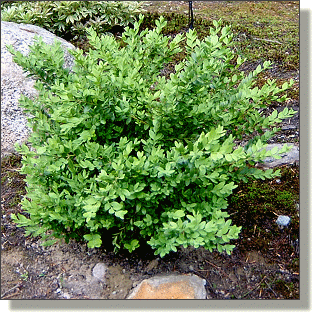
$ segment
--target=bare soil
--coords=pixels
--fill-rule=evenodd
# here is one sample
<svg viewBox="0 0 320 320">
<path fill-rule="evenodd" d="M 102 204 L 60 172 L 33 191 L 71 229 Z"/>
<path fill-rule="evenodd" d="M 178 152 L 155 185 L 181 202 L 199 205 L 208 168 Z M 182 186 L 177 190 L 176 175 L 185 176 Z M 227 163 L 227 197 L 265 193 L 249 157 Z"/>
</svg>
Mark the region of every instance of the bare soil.
<svg viewBox="0 0 320 320">
<path fill-rule="evenodd" d="M 162 258 L 156 257 L 148 247 L 141 247 L 133 253 L 121 252 L 115 255 L 106 242 L 100 249 L 88 249 L 85 244 L 72 241 L 68 244 L 62 242 L 49 247 L 42 247 L 38 238 L 25 237 L 23 228 L 17 228 L 9 216 L 13 213 L 23 213 L 19 203 L 25 192 L 24 177 L 17 171 L 21 165 L 19 154 L 1 160 L 1 299 L 124 299 L 132 288 L 140 281 L 155 275 L 176 273 L 180 274 L 193 273 L 206 280 L 208 299 L 299 299 L 299 166 L 283 166 L 281 170 L 282 174 L 280 178 L 267 181 L 255 181 L 246 185 L 240 185 L 230 199 L 228 211 L 234 224 L 243 226 L 240 238 L 232 243 L 237 246 L 230 256 L 216 252 L 211 253 L 203 248 L 181 249 Z M 290 142 L 299 143 L 299 113 L 282 124 L 282 130 L 270 142 Z M 186 1 L 175 2 L 171 1 L 161 2 L 151 2 L 148 10 L 173 10 L 179 3 L 187 12 L 188 6 Z M 97 281 L 92 272 L 93 267 L 100 262 L 106 263 L 107 268 L 105 282 Z M 291 222 L 288 228 L 280 229 L 275 222 L 280 214 L 291 216 Z M 288 105 L 299 111 L 299 100 L 291 100 Z M 217 1 L 211 6 L 221 5 L 228 7 L 230 1 Z M 268 113 L 276 109 L 280 110 L 286 105 L 274 105 L 269 108 Z M 206 5 L 202 2 L 195 1 L 199 13 Z M 278 71 L 277 77 L 288 78 L 284 72 Z"/>
</svg>

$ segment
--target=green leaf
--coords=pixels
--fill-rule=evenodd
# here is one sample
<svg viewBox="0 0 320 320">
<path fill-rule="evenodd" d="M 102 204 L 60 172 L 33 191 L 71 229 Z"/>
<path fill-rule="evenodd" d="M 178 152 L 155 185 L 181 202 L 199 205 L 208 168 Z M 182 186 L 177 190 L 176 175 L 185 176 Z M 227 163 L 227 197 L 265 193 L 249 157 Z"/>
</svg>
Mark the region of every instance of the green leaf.
<svg viewBox="0 0 320 320">
<path fill-rule="evenodd" d="M 120 203 L 116 202 L 112 202 L 111 205 L 115 211 L 121 210 L 123 208 L 123 204 L 122 202 Z"/>
<path fill-rule="evenodd" d="M 184 217 L 185 215 L 185 214 L 184 210 L 177 210 L 173 213 L 172 217 L 175 219 L 178 219 Z"/>
<path fill-rule="evenodd" d="M 132 239 L 134 240 L 131 240 L 130 244 L 126 243 L 125 242 L 124 246 L 130 253 L 134 251 L 134 250 L 140 246 L 139 241 L 136 239 Z"/>
<path fill-rule="evenodd" d="M 45 153 L 47 149 L 46 147 L 40 147 L 37 149 L 37 153 L 40 155 Z"/>
<path fill-rule="evenodd" d="M 208 233 L 213 232 L 215 229 L 216 228 L 213 221 L 211 219 L 207 224 L 206 222 L 205 228 L 204 230 Z"/>
<path fill-rule="evenodd" d="M 46 241 L 41 243 L 41 247 L 42 246 L 46 247 L 44 246 L 50 246 L 56 243 L 57 243 L 58 239 L 50 239 L 52 240 L 48 240 Z"/>
<path fill-rule="evenodd" d="M 84 234 L 84 239 L 88 241 L 88 247 L 91 248 L 100 247 L 102 243 L 101 236 L 98 234 L 86 234 L 85 236 Z"/>
<path fill-rule="evenodd" d="M 115 211 L 115 216 L 123 220 L 124 219 L 124 215 L 129 211 L 126 210 L 118 210 L 120 211 Z"/>
</svg>

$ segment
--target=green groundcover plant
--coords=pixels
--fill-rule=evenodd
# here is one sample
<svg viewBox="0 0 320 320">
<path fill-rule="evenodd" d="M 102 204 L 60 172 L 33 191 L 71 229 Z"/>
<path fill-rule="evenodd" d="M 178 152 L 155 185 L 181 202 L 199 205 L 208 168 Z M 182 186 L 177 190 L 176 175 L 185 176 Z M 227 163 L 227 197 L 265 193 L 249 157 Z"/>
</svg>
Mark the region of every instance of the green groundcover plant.
<svg viewBox="0 0 320 320">
<path fill-rule="evenodd" d="M 286 108 L 281 112 L 263 116 L 262 111 L 272 101 L 285 101 L 286 96 L 281 94 L 293 83 L 284 83 L 280 89 L 270 80 L 260 88 L 254 86 L 254 78 L 264 70 L 270 68 L 269 61 L 246 75 L 238 70 L 244 59 L 236 56 L 230 48 L 232 44 L 232 34 L 229 28 L 214 20 L 209 37 L 200 42 L 194 29 L 171 38 L 160 33 L 166 24 L 163 18 L 158 19 L 155 30 L 139 30 L 143 17 L 131 28 L 126 28 L 120 41 L 109 35 L 98 35 L 92 28 L 88 29 L 88 38 L 92 48 L 85 56 L 80 48 L 69 52 L 75 57 L 72 72 L 63 68 L 64 54 L 58 42 L 53 46 L 46 45 L 39 39 L 32 47 L 28 58 L 10 47 L 16 62 L 38 79 L 36 85 L 39 95 L 34 101 L 22 95 L 20 103 L 32 117 L 29 121 L 33 131 L 29 141 L 33 148 L 23 145 L 16 148 L 23 156 L 21 173 L 26 174 L 27 194 L 21 203 L 28 216 L 20 214 L 11 216 L 19 226 L 25 227 L 26 235 L 43 236 L 45 246 L 54 243 L 55 238 L 84 238 L 90 248 L 101 246 L 103 232 L 110 234 L 115 251 L 125 248 L 131 252 L 144 243 L 149 244 L 161 257 L 181 246 L 203 247 L 209 250 L 231 253 L 234 246 L 229 242 L 238 238 L 241 228 L 233 225 L 226 211 L 228 197 L 237 186 L 237 181 L 272 178 L 279 175 L 279 171 L 257 169 L 254 164 L 269 156 L 277 157 L 289 148 L 265 150 L 266 142 L 277 130 L 276 124 L 296 113 Z M 175 71 L 167 78 L 161 75 L 162 70 L 181 49 L 182 39 L 186 42 L 187 58 L 175 66 Z M 247 141 L 243 147 L 238 141 Z"/>
<path fill-rule="evenodd" d="M 136 1 L 19 1 L 11 4 L 5 3 L 1 6 L 1 20 L 19 23 L 33 24 L 44 28 L 64 38 L 75 39 L 86 35 L 85 31 L 87 27 L 92 27 L 97 32 L 104 32 L 109 30 L 116 25 L 126 26 L 136 21 L 137 14 L 140 10 L 140 3 Z"/>
</svg>

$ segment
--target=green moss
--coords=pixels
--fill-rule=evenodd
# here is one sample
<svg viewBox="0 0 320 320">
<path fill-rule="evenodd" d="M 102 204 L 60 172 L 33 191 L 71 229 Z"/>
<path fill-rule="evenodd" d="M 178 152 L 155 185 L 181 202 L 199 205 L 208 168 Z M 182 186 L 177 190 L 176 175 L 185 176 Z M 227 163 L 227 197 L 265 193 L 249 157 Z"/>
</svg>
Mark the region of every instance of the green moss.
<svg viewBox="0 0 320 320">
<path fill-rule="evenodd" d="M 152 29 L 156 27 L 155 21 L 159 19 L 161 15 L 162 16 L 163 16 L 167 22 L 167 24 L 163 31 L 164 34 L 174 34 L 179 32 L 183 29 L 187 30 L 188 24 L 188 17 L 185 15 L 174 13 L 153 13 L 148 12 L 144 13 L 144 20 L 142 26 L 141 24 L 141 29 L 143 30 L 147 28 Z"/>
<path fill-rule="evenodd" d="M 195 3 L 194 8 L 195 28 L 200 35 L 204 36 L 208 34 L 212 21 L 221 19 L 226 24 L 230 24 L 234 33 L 236 42 L 235 49 L 241 54 L 245 55 L 249 61 L 267 60 L 271 60 L 281 65 L 282 70 L 299 70 L 299 1 L 280 1 L 276 2 L 272 1 L 247 2 L 235 1 L 223 1 L 221 2 L 211 2 Z M 173 32 L 188 26 L 188 22 L 187 5 L 174 5 L 168 8 L 166 2 L 160 1 L 150 8 L 150 6 L 144 8 L 155 15 L 162 14 L 174 21 L 174 29 L 168 25 L 168 31 Z M 152 22 L 152 17 L 148 17 L 148 21 Z M 180 14 L 183 10 L 186 14 Z M 167 13 L 170 9 L 171 13 Z"/>
<path fill-rule="evenodd" d="M 21 176 L 19 173 L 19 169 L 21 166 L 21 156 L 19 155 L 13 154 L 15 155 L 6 156 L 1 159 L 1 184 L 5 185 L 5 183 L 9 186 L 14 186 L 15 183 L 17 179 Z"/>
<path fill-rule="evenodd" d="M 201 40 L 208 35 L 211 27 L 213 26 L 212 21 L 221 19 L 225 25 L 231 25 L 234 36 L 234 49 L 237 54 L 247 58 L 247 61 L 242 68 L 247 72 L 253 70 L 256 66 L 264 61 L 269 60 L 273 62 L 273 67 L 270 72 L 261 74 L 256 85 L 261 86 L 265 83 L 267 79 L 276 79 L 277 86 L 281 86 L 289 78 L 295 78 L 299 69 L 299 4 L 297 1 L 287 2 L 249 2 L 225 1 L 221 3 L 202 4 L 194 13 L 195 19 L 194 26 Z M 148 11 L 144 13 L 145 18 L 140 30 L 155 28 L 155 22 L 160 16 L 164 16 L 167 22 L 167 26 L 163 30 L 164 34 L 174 36 L 175 34 L 187 31 L 189 24 L 189 18 L 187 13 L 182 14 L 180 5 L 170 6 L 170 13 L 166 2 L 160 1 L 149 7 L 144 8 Z M 291 89 L 288 90 L 287 97 L 293 100 L 299 100 L 299 83 L 297 80 Z M 174 64 L 178 63 L 185 58 L 185 53 L 181 52 L 167 68 L 174 71 Z M 82 39 L 81 41 L 72 43 L 87 52 L 89 48 L 87 41 Z M 182 8 L 187 9 L 187 5 Z"/>
<path fill-rule="evenodd" d="M 287 298 L 285 299 L 299 299 L 299 296 L 295 293 L 296 291 L 295 284 L 291 282 L 287 282 L 281 279 L 277 280 L 276 279 L 274 286 L 275 291 L 279 293 L 282 296 Z"/>
<path fill-rule="evenodd" d="M 21 155 L 15 154 L 11 154 L 13 155 L 4 156 L 1 160 L 1 167 L 4 171 L 6 167 L 17 167 L 15 166 L 21 167 L 21 159 L 22 159 Z"/>
<path fill-rule="evenodd" d="M 240 183 L 234 193 L 230 197 L 228 211 L 232 219 L 233 225 L 242 226 L 241 235 L 242 241 L 236 244 L 239 250 L 245 252 L 252 250 L 257 250 L 265 254 L 270 254 L 270 248 L 280 245 L 284 235 L 283 231 L 278 228 L 275 222 L 278 215 L 287 215 L 291 217 L 290 227 L 284 231 L 290 233 L 290 240 L 294 241 L 299 238 L 299 218 L 296 212 L 296 204 L 299 200 L 299 167 L 283 167 L 281 170 L 281 177 L 272 180 L 258 181 L 250 181 L 246 184 Z M 289 262 L 295 250 L 293 246 L 288 245 L 286 250 Z M 299 266 L 291 266 L 295 271 Z"/>
<path fill-rule="evenodd" d="M 289 214 L 295 211 L 295 205 L 299 198 L 299 173 L 298 169 L 294 170 L 291 168 L 282 168 L 280 182 L 276 179 L 269 181 L 252 181 L 246 184 L 239 183 L 238 192 L 231 196 L 230 201 L 232 208 L 232 210 L 237 211 L 245 212 L 249 215 L 256 218 L 263 217 L 267 214 L 274 217 L 274 212 L 281 214 Z"/>
<path fill-rule="evenodd" d="M 299 273 L 300 269 L 299 271 L 299 258 L 296 258 L 292 260 L 288 267 L 294 272 Z"/>
<path fill-rule="evenodd" d="M 210 2 L 196 3 L 194 6 L 194 15 L 195 19 L 194 26 L 198 33 L 200 40 L 208 35 L 213 20 L 217 20 L 222 19 L 223 23 L 230 25 L 234 35 L 234 49 L 238 54 L 247 58 L 247 62 L 244 67 L 248 71 L 252 70 L 260 63 L 267 60 L 272 61 L 274 65 L 272 70 L 267 74 L 262 74 L 260 78 L 261 86 L 265 83 L 267 78 L 272 79 L 276 79 L 279 86 L 289 78 L 295 78 L 299 69 L 299 1 L 282 1 L 274 2 L 270 1 L 256 2 L 226 1 L 221 2 Z M 189 20 L 187 12 L 188 8 L 186 4 L 180 6 L 177 4 L 170 6 L 164 1 L 153 2 L 152 6 L 145 6 L 147 11 L 143 28 L 153 28 L 155 19 L 162 15 L 168 20 L 168 24 L 165 30 L 165 34 L 173 34 L 186 31 L 188 26 Z M 297 80 L 293 87 L 288 90 L 287 94 L 290 99 L 299 100 L 299 84 Z M 185 58 L 183 53 L 177 60 Z M 185 14 L 181 14 L 184 10 Z"/>
<path fill-rule="evenodd" d="M 1 175 L 2 193 L 7 195 L 3 199 L 3 208 L 12 208 L 18 205 L 21 200 L 21 196 L 26 193 L 25 189 L 25 185 L 24 178 L 25 180 L 25 175 L 20 174 L 19 169 L 21 166 L 21 159 L 22 159 L 21 155 L 16 155 L 5 156 L 1 161 Z"/>
<path fill-rule="evenodd" d="M 8 204 L 9 207 L 12 208 L 16 206 L 20 203 L 21 199 L 21 196 L 17 194 L 10 200 L 10 202 Z"/>
</svg>

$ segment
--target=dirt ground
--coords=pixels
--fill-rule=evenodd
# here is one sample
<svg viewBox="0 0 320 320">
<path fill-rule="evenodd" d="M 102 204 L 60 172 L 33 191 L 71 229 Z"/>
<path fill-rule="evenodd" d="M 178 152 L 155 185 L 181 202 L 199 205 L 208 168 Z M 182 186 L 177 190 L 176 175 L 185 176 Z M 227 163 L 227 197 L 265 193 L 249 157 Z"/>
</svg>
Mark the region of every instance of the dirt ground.
<svg viewBox="0 0 320 320">
<path fill-rule="evenodd" d="M 285 166 L 281 168 L 282 176 L 277 179 L 239 186 L 230 200 L 229 212 L 234 224 L 242 226 L 241 236 L 237 241 L 233 241 L 236 247 L 230 256 L 216 252 L 211 253 L 201 248 L 180 249 L 175 253 L 171 253 L 163 258 L 156 257 L 148 247 L 142 247 L 131 254 L 124 252 L 114 254 L 106 243 L 100 249 L 88 249 L 85 244 L 72 241 L 68 244 L 62 242 L 49 247 L 41 247 L 39 239 L 25 237 L 23 228 L 17 228 L 9 217 L 13 213 L 23 213 L 19 202 L 25 191 L 24 177 L 18 173 L 21 159 L 19 155 L 1 160 L 1 299 L 124 299 L 132 288 L 142 280 L 154 275 L 175 273 L 180 274 L 193 273 L 206 280 L 207 299 L 299 299 L 299 166 Z M 282 124 L 283 128 L 269 143 L 288 142 L 299 143 L 299 113 Z M 92 271 L 95 265 L 102 262 L 107 266 L 105 281 L 98 281 L 93 275 Z M 282 214 L 290 216 L 291 222 L 288 228 L 280 230 L 276 223 L 277 216 Z M 173 1 L 168 1 L 160 7 L 155 1 L 148 7 L 160 12 L 167 5 L 167 11 L 174 7 L 168 5 Z M 299 112 L 299 100 L 291 100 L 289 105 Z M 285 105 L 270 106 L 269 113 L 276 109 L 281 110 Z M 179 1 L 174 4 L 179 4 L 188 10 L 188 2 Z M 196 1 L 194 6 L 200 10 L 204 5 Z M 230 1 L 220 1 L 225 5 Z"/>
</svg>

